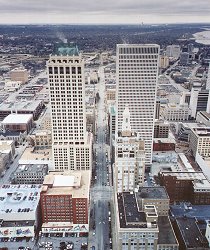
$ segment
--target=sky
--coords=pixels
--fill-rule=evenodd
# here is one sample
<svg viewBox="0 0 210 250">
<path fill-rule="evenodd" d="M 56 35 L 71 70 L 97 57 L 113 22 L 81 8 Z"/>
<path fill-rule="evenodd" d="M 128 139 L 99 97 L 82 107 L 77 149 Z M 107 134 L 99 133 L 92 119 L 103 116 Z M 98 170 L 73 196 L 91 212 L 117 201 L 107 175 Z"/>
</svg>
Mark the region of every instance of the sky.
<svg viewBox="0 0 210 250">
<path fill-rule="evenodd" d="M 125 24 L 156 23 L 199 23 L 206 22 L 210 23 L 210 0 L 0 0 L 0 24 L 80 24 Z"/>
</svg>

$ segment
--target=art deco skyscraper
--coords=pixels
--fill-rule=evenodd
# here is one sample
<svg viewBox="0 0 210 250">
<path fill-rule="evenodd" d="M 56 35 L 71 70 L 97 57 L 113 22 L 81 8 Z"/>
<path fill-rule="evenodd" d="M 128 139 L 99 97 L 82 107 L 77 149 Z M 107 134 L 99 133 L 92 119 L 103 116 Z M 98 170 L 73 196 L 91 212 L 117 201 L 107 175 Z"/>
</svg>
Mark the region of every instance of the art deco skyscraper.
<svg viewBox="0 0 210 250">
<path fill-rule="evenodd" d="M 119 44 L 117 47 L 117 106 L 116 129 L 116 138 L 118 132 L 122 130 L 123 112 L 127 104 L 130 112 L 130 119 L 132 131 L 139 133 L 140 139 L 144 140 L 145 144 L 145 162 L 148 167 L 152 161 L 152 155 L 153 135 L 155 115 L 155 109 L 157 85 L 159 56 L 159 45 L 148 44 Z"/>
<path fill-rule="evenodd" d="M 86 128 L 85 96 L 84 75 L 84 63 L 77 47 L 69 46 L 66 44 L 57 49 L 56 55 L 51 55 L 47 64 L 48 72 L 48 77 L 50 92 L 51 113 L 52 129 L 52 142 L 53 158 L 55 170 L 86 170 L 91 168 L 92 162 L 92 135 L 87 133 Z"/>
<path fill-rule="evenodd" d="M 142 186 L 144 183 L 145 164 L 145 160 L 144 141 L 140 140 L 137 133 L 133 133 L 130 124 L 130 115 L 129 108 L 126 106 L 123 115 L 122 131 L 118 133 L 118 136 L 115 143 L 115 155 L 114 174 L 114 178 L 115 188 L 116 192 L 127 192 L 134 191 L 138 186 Z"/>
</svg>

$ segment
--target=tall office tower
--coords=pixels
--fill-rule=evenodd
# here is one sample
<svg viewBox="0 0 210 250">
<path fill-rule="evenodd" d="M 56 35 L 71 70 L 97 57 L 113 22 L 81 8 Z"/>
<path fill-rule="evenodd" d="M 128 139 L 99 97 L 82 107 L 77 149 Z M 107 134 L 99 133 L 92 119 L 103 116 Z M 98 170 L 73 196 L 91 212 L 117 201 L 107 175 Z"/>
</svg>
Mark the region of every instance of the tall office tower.
<svg viewBox="0 0 210 250">
<path fill-rule="evenodd" d="M 206 90 L 210 90 L 210 62 L 209 64 L 208 73 L 206 85 Z"/>
<path fill-rule="evenodd" d="M 166 56 L 170 57 L 179 58 L 181 50 L 179 45 L 170 45 L 166 47 Z"/>
<path fill-rule="evenodd" d="M 159 45 L 147 44 L 124 44 L 120 45 L 117 45 L 117 104 L 116 133 L 122 130 L 123 112 L 126 105 L 128 105 L 131 119 L 131 127 L 133 131 L 139 133 L 140 139 L 144 140 L 145 146 L 146 165 L 150 166 L 152 159 L 153 132 L 154 128 L 155 112 L 157 85 L 158 74 L 159 52 Z"/>
<path fill-rule="evenodd" d="M 123 113 L 122 131 L 118 133 L 116 140 L 115 151 L 114 179 L 116 191 L 117 193 L 122 192 L 127 192 L 134 191 L 138 186 L 142 186 L 144 182 L 145 164 L 145 160 L 144 141 L 140 140 L 137 133 L 133 133 L 131 129 L 130 120 L 130 113 L 128 107 L 126 107 Z"/>
<path fill-rule="evenodd" d="M 87 170 L 91 168 L 92 164 L 92 134 L 86 132 L 86 126 L 85 98 L 84 81 L 84 63 L 77 47 L 73 47 L 67 44 L 57 49 L 56 55 L 51 55 L 47 64 L 48 72 L 48 78 L 50 89 L 51 116 L 52 124 L 52 142 L 53 158 L 55 170 Z"/>
</svg>

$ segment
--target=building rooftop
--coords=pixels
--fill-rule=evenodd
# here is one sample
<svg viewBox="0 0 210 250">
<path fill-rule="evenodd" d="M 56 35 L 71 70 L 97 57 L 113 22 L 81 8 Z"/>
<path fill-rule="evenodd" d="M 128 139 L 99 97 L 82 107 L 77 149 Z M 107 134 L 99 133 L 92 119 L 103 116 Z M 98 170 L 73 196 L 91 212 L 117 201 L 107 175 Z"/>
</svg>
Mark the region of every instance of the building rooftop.
<svg viewBox="0 0 210 250">
<path fill-rule="evenodd" d="M 33 111 L 43 102 L 39 100 L 33 100 L 31 101 L 17 101 L 19 102 L 13 101 L 6 101 L 0 104 L 0 110 L 3 111 L 11 111 L 13 112 L 25 110 L 29 111 Z"/>
<path fill-rule="evenodd" d="M 26 227 L 33 226 L 35 222 L 35 221 L 28 220 L 30 221 L 28 221 L 25 220 L 21 221 L 2 221 L 2 224 L 0 221 L 0 227 Z"/>
<path fill-rule="evenodd" d="M 15 68 L 10 71 L 12 72 L 26 72 L 28 70 L 24 68 Z"/>
<path fill-rule="evenodd" d="M 140 199 L 169 199 L 169 197 L 165 189 L 165 187 L 140 187 L 138 193 L 136 193 L 136 194 L 139 200 Z"/>
<path fill-rule="evenodd" d="M 148 215 L 138 207 L 138 204 L 135 193 L 124 192 L 122 193 L 118 193 L 117 196 L 119 222 L 119 226 L 121 229 L 126 228 L 145 229 L 149 227 L 152 229 L 158 230 L 157 224 L 153 222 L 154 223 L 147 223 L 147 217 L 145 216 L 157 216 L 156 211 L 155 209 L 148 213 Z"/>
<path fill-rule="evenodd" d="M 24 124 L 28 123 L 32 118 L 33 120 L 33 115 L 31 114 L 9 114 L 2 122 L 3 126 L 5 124 Z"/>
<path fill-rule="evenodd" d="M 36 173 L 40 172 L 47 174 L 48 170 L 48 168 L 47 164 L 20 164 L 15 172 L 15 174 L 23 173 L 24 172 L 25 174 L 30 173 Z"/>
<path fill-rule="evenodd" d="M 21 135 L 19 134 L 23 134 L 19 131 L 12 131 L 7 130 L 3 131 L 0 131 L 0 136 L 7 137 L 11 137 L 9 136 L 13 137 L 17 136 L 18 137 Z"/>
<path fill-rule="evenodd" d="M 158 219 L 159 232 L 158 237 L 158 244 L 178 244 L 176 237 L 174 233 L 173 228 L 171 224 L 168 216 L 159 216 Z"/>
<path fill-rule="evenodd" d="M 177 178 L 177 180 L 191 180 L 193 184 L 194 189 L 199 191 L 199 189 L 204 189 L 209 191 L 210 189 L 210 183 L 206 176 L 201 172 L 161 172 L 161 175 L 164 176 L 173 176 Z"/>
<path fill-rule="evenodd" d="M 187 249 L 191 249 L 192 248 L 196 249 L 197 248 L 204 247 L 208 248 L 208 242 L 206 238 L 202 234 L 198 227 L 195 219 L 194 218 L 180 217 L 181 218 L 176 218 L 176 223 L 178 227 L 183 240 L 185 244 Z M 201 248 L 203 249 L 205 248 Z"/>
<path fill-rule="evenodd" d="M 193 128 L 193 131 L 197 136 L 202 137 L 209 137 L 210 135 L 210 128 L 206 127 L 204 128 Z"/>
<path fill-rule="evenodd" d="M 13 214 L 18 215 L 18 213 L 28 213 L 34 211 L 37 207 L 39 202 L 41 187 L 41 185 L 13 185 L 5 184 L 7 185 L 2 185 L 0 189 L 0 219 L 4 219 L 7 213 L 8 214 Z"/>
<path fill-rule="evenodd" d="M 33 161 L 36 160 L 46 161 L 50 161 L 52 158 L 52 150 L 50 149 L 42 149 L 34 150 L 34 148 L 26 148 L 21 157 L 19 161 L 20 164 L 26 164 L 26 161 L 28 161 L 28 164 Z M 41 162 L 40 164 L 42 164 Z"/>
<path fill-rule="evenodd" d="M 114 107 L 112 106 L 111 105 L 110 111 L 111 115 L 116 115 L 116 112 Z"/>
<path fill-rule="evenodd" d="M 45 176 L 45 177 L 42 190 L 44 193 L 45 191 L 47 195 L 54 195 L 71 194 L 73 198 L 79 197 L 82 198 L 89 198 L 90 180 L 91 174 L 92 173 L 88 170 L 84 171 L 75 171 L 55 172 L 50 172 L 49 175 Z"/>
<path fill-rule="evenodd" d="M 199 112 L 206 120 L 210 121 L 210 114 L 205 111 L 201 111 Z"/>
<path fill-rule="evenodd" d="M 79 55 L 79 51 L 77 46 L 72 43 L 62 43 L 64 44 L 59 44 L 59 45 L 56 52 L 54 52 L 58 55 L 63 56 L 77 56 Z"/>
</svg>

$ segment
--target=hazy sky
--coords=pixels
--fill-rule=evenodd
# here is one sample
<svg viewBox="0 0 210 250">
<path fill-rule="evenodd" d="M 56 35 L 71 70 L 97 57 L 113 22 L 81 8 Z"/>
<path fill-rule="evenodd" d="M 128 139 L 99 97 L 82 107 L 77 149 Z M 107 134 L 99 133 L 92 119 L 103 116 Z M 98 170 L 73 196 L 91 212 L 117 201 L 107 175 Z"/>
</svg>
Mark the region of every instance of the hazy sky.
<svg viewBox="0 0 210 250">
<path fill-rule="evenodd" d="M 78 23 L 135 23 L 137 24 L 142 22 L 147 23 L 159 23 L 202 22 L 210 22 L 210 0 L 0 0 L 0 24 L 11 23 L 25 23 L 23 24 L 32 23 L 67 23 L 71 24 Z"/>
</svg>

